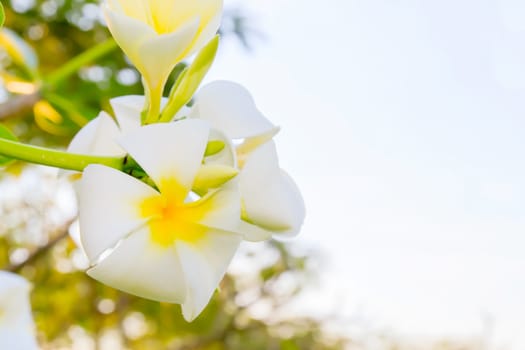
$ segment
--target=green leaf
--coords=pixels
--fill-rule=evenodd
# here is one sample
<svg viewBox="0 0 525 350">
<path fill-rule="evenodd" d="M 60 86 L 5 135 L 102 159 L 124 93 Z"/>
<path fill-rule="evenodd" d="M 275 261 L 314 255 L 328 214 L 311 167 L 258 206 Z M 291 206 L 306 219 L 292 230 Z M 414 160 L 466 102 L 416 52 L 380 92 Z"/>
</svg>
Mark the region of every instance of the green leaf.
<svg viewBox="0 0 525 350">
<path fill-rule="evenodd" d="M 6 127 L 4 125 L 0 124 L 0 138 L 6 139 L 12 141 L 18 141 L 17 137 Z M 7 165 L 13 161 L 15 160 L 11 158 L 10 158 L 0 155 L 0 166 L 4 166 Z"/>
<path fill-rule="evenodd" d="M 3 25 L 5 21 L 5 14 L 3 6 L 1 2 L 0 3 L 0 27 L 3 26 Z"/>
<path fill-rule="evenodd" d="M 217 53 L 219 42 L 219 36 L 217 35 L 199 52 L 192 64 L 181 73 L 170 92 L 169 100 L 160 117 L 160 122 L 167 122 L 171 121 L 178 111 L 189 102 L 212 65 Z"/>
</svg>

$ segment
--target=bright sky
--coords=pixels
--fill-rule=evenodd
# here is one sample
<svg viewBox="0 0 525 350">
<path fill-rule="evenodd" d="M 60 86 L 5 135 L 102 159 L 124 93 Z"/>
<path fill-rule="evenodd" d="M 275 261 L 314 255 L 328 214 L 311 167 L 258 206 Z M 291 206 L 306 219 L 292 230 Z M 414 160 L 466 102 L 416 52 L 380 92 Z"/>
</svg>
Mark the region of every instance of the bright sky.
<svg viewBox="0 0 525 350">
<path fill-rule="evenodd" d="M 525 165 L 523 153 L 525 146 L 525 5 L 522 0 L 395 0 L 230 0 L 227 4 L 239 3 L 251 10 L 255 26 L 265 33 L 266 41 L 256 42 L 255 52 L 246 54 L 234 43 L 226 41 L 209 79 L 232 79 L 249 87 L 263 113 L 283 128 L 277 141 L 283 166 L 299 183 L 307 203 L 308 217 L 299 240 L 319 246 L 330 259 L 328 271 L 323 274 L 323 295 L 310 304 L 313 309 L 340 306 L 334 296 L 344 296 L 344 312 L 348 315 L 363 314 L 376 325 L 412 335 L 458 336 L 480 335 L 487 317 L 494 325 L 492 343 L 512 345 L 512 349 L 525 349 L 523 326 L 525 322 Z"/>
</svg>

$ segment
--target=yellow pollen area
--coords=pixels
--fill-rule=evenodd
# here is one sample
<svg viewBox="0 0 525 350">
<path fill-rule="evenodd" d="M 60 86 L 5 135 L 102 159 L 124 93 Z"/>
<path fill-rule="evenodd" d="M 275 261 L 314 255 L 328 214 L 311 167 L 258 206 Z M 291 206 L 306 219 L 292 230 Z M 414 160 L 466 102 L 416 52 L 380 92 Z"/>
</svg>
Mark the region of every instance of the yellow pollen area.
<svg viewBox="0 0 525 350">
<path fill-rule="evenodd" d="M 205 213 L 206 206 L 193 205 L 195 203 L 184 203 L 188 191 L 174 180 L 161 181 L 161 193 L 157 195 L 147 198 L 140 203 L 140 215 L 144 218 L 150 218 L 148 224 L 151 234 L 151 239 L 156 243 L 164 247 L 169 247 L 177 240 L 194 243 L 204 238 L 207 231 L 206 227 L 203 226 L 198 223 Z"/>
</svg>

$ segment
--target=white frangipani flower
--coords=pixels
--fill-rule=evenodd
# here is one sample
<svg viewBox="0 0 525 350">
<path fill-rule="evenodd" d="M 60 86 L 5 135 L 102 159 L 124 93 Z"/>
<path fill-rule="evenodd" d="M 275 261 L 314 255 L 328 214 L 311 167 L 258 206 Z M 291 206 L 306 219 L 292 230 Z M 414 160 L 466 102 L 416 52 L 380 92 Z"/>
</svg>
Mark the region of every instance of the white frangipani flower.
<svg viewBox="0 0 525 350">
<path fill-rule="evenodd" d="M 305 205 L 299 190 L 293 180 L 280 168 L 274 142 L 272 138 L 279 130 L 258 110 L 252 97 L 246 89 L 237 83 L 226 81 L 216 81 L 205 86 L 199 91 L 191 108 L 185 107 L 178 112 L 174 119 L 186 117 L 205 120 L 211 123 L 213 139 L 223 141 L 226 145 L 223 151 L 211 157 L 206 157 L 201 173 L 209 171 L 217 173 L 217 164 L 241 169 L 239 177 L 242 202 L 242 220 L 237 231 L 243 233 L 245 240 L 256 241 L 264 240 L 271 237 L 280 238 L 292 236 L 299 232 L 305 217 Z M 115 149 L 120 147 L 116 142 L 117 136 L 113 135 L 118 127 L 108 125 L 114 123 L 109 116 L 101 115 L 104 120 L 90 122 L 98 126 L 87 126 L 75 137 L 70 148 L 72 152 L 93 154 L 93 150 Z M 124 131 L 140 128 L 140 119 L 141 107 L 144 102 L 144 96 L 133 95 L 120 97 L 110 100 L 119 124 Z M 86 144 L 97 145 L 90 148 L 77 148 L 77 144 Z M 162 99 L 162 105 L 166 104 L 168 99 Z M 107 130 L 97 129 L 106 125 Z M 114 143 L 111 148 L 107 143 Z M 114 155 L 102 153 L 100 155 Z"/>
<path fill-rule="evenodd" d="M 222 14 L 223 0 L 107 0 L 104 10 L 108 27 L 118 44 L 141 73 L 145 82 L 147 92 L 150 97 L 150 103 L 157 103 L 161 98 L 164 85 L 174 66 L 188 56 L 201 48 L 214 37 L 219 27 Z M 154 113 L 158 113 L 158 106 L 154 106 Z"/>
<path fill-rule="evenodd" d="M 235 181 L 196 200 L 190 192 L 201 165 L 210 132 L 207 122 L 195 120 L 185 120 L 174 123 L 149 125 L 124 134 L 119 140 L 121 145 L 145 171 L 156 185 L 157 190 L 134 178 L 116 170 L 98 165 L 90 165 L 84 171 L 80 185 L 79 193 L 80 233 L 83 247 L 92 267 L 86 272 L 92 277 L 106 284 L 129 293 L 149 299 L 182 304 L 183 315 L 188 322 L 198 316 L 208 302 L 221 279 L 241 240 L 241 236 L 235 232 L 239 224 L 240 212 L 240 196 Z"/>
<path fill-rule="evenodd" d="M 0 349 L 21 350 L 28 350 L 39 349 L 35 337 L 35 328 L 31 312 L 31 308 L 29 299 L 30 285 L 26 280 L 18 275 L 4 271 L 0 271 Z"/>
</svg>

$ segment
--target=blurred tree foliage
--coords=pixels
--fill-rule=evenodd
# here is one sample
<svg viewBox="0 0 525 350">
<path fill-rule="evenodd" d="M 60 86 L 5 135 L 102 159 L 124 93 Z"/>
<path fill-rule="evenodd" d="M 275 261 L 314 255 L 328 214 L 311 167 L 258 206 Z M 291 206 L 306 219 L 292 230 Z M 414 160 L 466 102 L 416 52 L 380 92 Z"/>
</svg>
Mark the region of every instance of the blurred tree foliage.
<svg viewBox="0 0 525 350">
<path fill-rule="evenodd" d="M 44 349 L 280 349 L 342 349 L 345 339 L 329 337 L 323 329 L 323 323 L 312 318 L 282 317 L 282 310 L 301 291 L 311 272 L 306 254 L 293 254 L 282 244 L 270 242 L 257 249 L 245 248 L 238 258 L 246 271 L 227 276 L 204 313 L 190 325 L 181 318 L 180 306 L 148 301 L 125 294 L 98 283 L 85 275 L 86 259 L 67 233 L 72 214 L 57 209 L 56 194 L 63 191 L 63 180 L 57 180 L 55 175 L 16 162 L 0 169 L 0 266 L 22 274 L 33 283 L 32 304 L 40 342 Z M 63 148 L 78 130 L 103 109 L 109 111 L 109 99 L 116 96 L 143 93 L 138 73 L 110 40 L 106 45 L 108 53 L 71 74 L 63 74 L 68 63 L 80 54 L 111 38 L 102 21 L 98 2 L 90 0 L 5 0 L 6 23 L 0 34 L 0 122 L 8 127 L 23 142 Z M 249 31 L 241 11 L 228 11 L 221 32 L 225 35 L 235 35 L 243 46 L 249 47 Z M 24 191 L 12 191 L 20 177 L 29 173 L 36 177 L 35 186 Z M 180 69 L 175 69 L 172 80 Z"/>
</svg>

